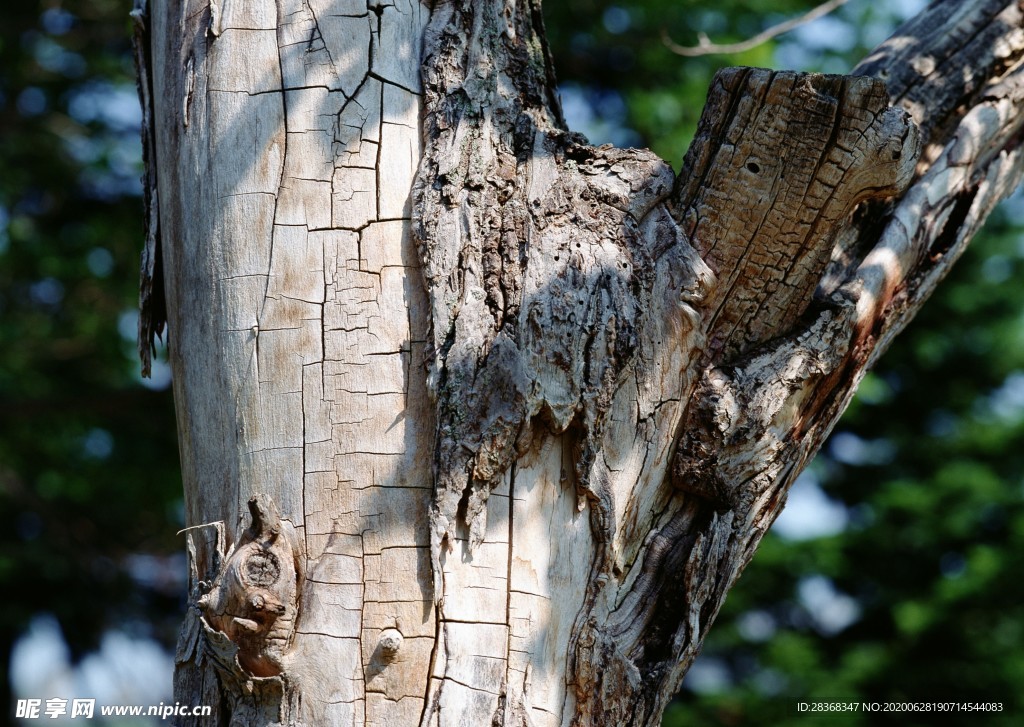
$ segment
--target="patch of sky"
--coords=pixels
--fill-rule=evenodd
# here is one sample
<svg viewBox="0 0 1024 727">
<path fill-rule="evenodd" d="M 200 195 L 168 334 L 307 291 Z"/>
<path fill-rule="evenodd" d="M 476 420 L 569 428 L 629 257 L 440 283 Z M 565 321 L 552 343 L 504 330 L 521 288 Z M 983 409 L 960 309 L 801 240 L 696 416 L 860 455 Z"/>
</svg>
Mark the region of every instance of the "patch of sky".
<svg viewBox="0 0 1024 727">
<path fill-rule="evenodd" d="M 120 631 L 109 631 L 102 637 L 99 649 L 74 666 L 56 619 L 46 614 L 33 617 L 26 633 L 16 642 L 12 650 L 10 664 L 11 687 L 16 697 L 32 698 L 95 699 L 97 707 L 116 704 L 154 704 L 172 701 L 171 689 L 174 659 L 153 639 L 136 637 Z M 143 720 L 138 725 L 160 724 L 159 720 Z"/>
<path fill-rule="evenodd" d="M 84 84 L 70 93 L 67 106 L 69 115 L 77 121 L 84 124 L 98 122 L 113 131 L 137 133 L 141 125 L 142 115 L 135 86 L 128 84 L 114 84 L 107 82 L 93 82 Z"/>
<path fill-rule="evenodd" d="M 1013 264 L 1010 258 L 1004 255 L 996 254 L 986 258 L 982 264 L 981 273 L 986 282 L 993 284 L 998 284 L 1007 281 L 1013 274 Z"/>
<path fill-rule="evenodd" d="M 929 0 L 891 0 L 891 8 L 896 15 L 901 20 L 906 20 L 922 12 L 929 4 Z"/>
<path fill-rule="evenodd" d="M 696 659 L 686 675 L 682 687 L 691 691 L 702 694 L 710 694 L 722 692 L 731 686 L 732 680 L 729 668 L 723 660 L 712 657 L 704 657 Z"/>
<path fill-rule="evenodd" d="M 112 201 L 122 197 L 131 196 L 142 196 L 142 186 L 138 176 L 111 173 L 109 169 L 102 169 L 90 168 L 82 171 L 77 182 L 81 185 L 83 195 L 89 198 L 104 201 Z"/>
<path fill-rule="evenodd" d="M 833 434 L 829 441 L 829 453 L 833 459 L 841 463 L 853 466 L 878 465 L 883 465 L 892 461 L 896 454 L 896 446 L 888 440 L 882 438 L 873 440 L 867 440 L 850 432 L 843 431 Z"/>
<path fill-rule="evenodd" d="M 596 43 L 592 34 L 583 32 L 577 32 L 572 35 L 570 39 L 570 47 L 574 53 L 585 53 L 595 48 Z"/>
<path fill-rule="evenodd" d="M 867 47 L 872 48 L 879 45 L 891 36 L 893 29 L 891 23 L 884 19 L 872 19 L 859 25 L 859 30 L 862 43 Z"/>
<path fill-rule="evenodd" d="M 1024 188 L 1019 187 L 999 204 L 999 208 L 1002 213 L 1012 225 L 1024 225 Z M 1024 257 L 1024 237 L 1020 237 L 1018 254 Z"/>
<path fill-rule="evenodd" d="M 72 78 L 79 78 L 86 72 L 87 66 L 85 59 L 79 54 L 69 51 L 53 40 L 43 35 L 39 35 L 32 39 L 32 54 L 36 63 L 45 70 Z"/>
<path fill-rule="evenodd" d="M 17 216 L 11 222 L 12 227 L 20 225 L 23 220 L 28 220 L 48 213 L 53 210 L 53 197 L 39 187 L 32 187 L 23 190 L 14 207 Z"/>
<path fill-rule="evenodd" d="M 922 12 L 928 4 L 928 0 L 892 0 L 887 3 L 871 3 L 865 2 L 851 3 L 840 9 L 839 15 L 849 20 L 856 28 L 859 34 L 861 45 L 872 48 L 882 43 L 892 35 L 896 26 Z"/>
<path fill-rule="evenodd" d="M 789 491 L 786 504 L 782 512 L 772 526 L 772 532 L 788 541 L 800 541 L 835 535 L 845 530 L 849 521 L 848 511 L 843 504 L 828 497 L 821 488 L 818 476 L 809 468 L 799 475 Z"/>
<path fill-rule="evenodd" d="M 898 24 L 918 14 L 927 4 L 927 0 L 898 0 L 885 4 L 862 1 L 848 3 L 832 13 L 800 26 L 780 38 L 775 53 L 775 67 L 817 71 L 828 73 L 848 73 L 850 69 L 841 55 L 855 49 L 858 45 L 868 48 L 875 47 L 890 37 Z M 764 20 L 764 27 L 792 16 Z"/>
<path fill-rule="evenodd" d="M 137 339 L 139 314 L 138 310 L 133 308 L 123 311 L 118 318 L 118 331 L 122 338 L 127 342 L 134 343 Z"/>
<path fill-rule="evenodd" d="M 804 69 L 813 66 L 818 59 L 817 55 L 799 43 L 788 41 L 782 41 L 777 47 L 774 54 L 775 65 L 780 68 Z"/>
<path fill-rule="evenodd" d="M 765 610 L 752 610 L 744 613 L 737 619 L 737 628 L 741 637 L 750 642 L 761 643 L 769 641 L 776 633 L 778 626 L 776 619 Z"/>
<path fill-rule="evenodd" d="M 151 374 L 149 378 L 143 378 L 138 372 L 136 375 L 139 382 L 146 388 L 155 391 L 160 391 L 168 389 L 172 382 L 172 373 L 170 365 L 163 357 L 153 357 L 151 364 Z"/>
<path fill-rule="evenodd" d="M 138 177 L 142 170 L 142 159 L 141 144 L 127 144 L 119 143 L 113 145 L 108 153 L 108 161 L 111 172 L 119 176 L 129 176 Z"/>
<path fill-rule="evenodd" d="M 139 196 L 143 193 L 140 179 L 142 168 L 141 149 L 138 141 L 141 113 L 134 87 L 127 84 L 112 84 L 103 81 L 84 84 L 71 92 L 67 100 L 68 114 L 86 128 L 69 126 L 60 133 L 67 153 L 84 167 L 79 177 L 79 182 L 86 196 L 96 199 L 112 200 L 125 196 Z M 98 132 L 92 124 L 101 127 Z"/>
<path fill-rule="evenodd" d="M 814 50 L 828 50 L 836 52 L 847 52 L 854 48 L 857 43 L 858 39 L 856 30 L 852 24 L 834 15 L 826 15 L 798 27 L 793 33 L 795 40 L 807 48 Z"/>
<path fill-rule="evenodd" d="M 143 588 L 171 597 L 178 597 L 187 591 L 188 569 L 185 553 L 177 553 L 167 556 L 159 556 L 143 553 L 128 555 L 123 564 L 125 569 L 134 581 Z"/>
<path fill-rule="evenodd" d="M 563 111 L 569 128 L 586 136 L 591 143 L 597 145 L 608 143 L 621 147 L 635 146 L 641 142 L 638 133 L 626 126 L 627 107 L 621 95 L 613 91 L 589 88 L 576 84 L 564 84 L 559 89 Z"/>
<path fill-rule="evenodd" d="M 64 137 L 65 148 L 71 157 L 76 161 L 84 165 L 93 164 L 102 158 L 106 145 L 104 141 L 93 136 L 77 135 L 68 135 Z"/>
<path fill-rule="evenodd" d="M 1024 371 L 1017 370 L 1008 375 L 1001 386 L 979 400 L 975 407 L 975 416 L 981 419 L 993 419 L 1006 423 L 1017 423 L 1024 417 Z"/>
<path fill-rule="evenodd" d="M 799 602 L 807 612 L 816 630 L 825 635 L 829 636 L 837 634 L 856 622 L 860 618 L 861 608 L 856 599 L 837 590 L 830 579 L 820 575 L 803 578 L 798 584 L 797 591 Z"/>
</svg>

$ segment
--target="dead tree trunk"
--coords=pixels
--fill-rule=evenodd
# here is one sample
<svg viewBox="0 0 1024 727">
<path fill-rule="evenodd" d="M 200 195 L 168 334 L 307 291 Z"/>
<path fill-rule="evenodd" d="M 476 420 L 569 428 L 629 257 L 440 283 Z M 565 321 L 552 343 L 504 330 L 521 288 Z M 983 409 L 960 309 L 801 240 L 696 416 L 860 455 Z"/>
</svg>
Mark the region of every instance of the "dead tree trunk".
<svg viewBox="0 0 1024 727">
<path fill-rule="evenodd" d="M 648 151 L 595 147 L 563 128 L 537 0 L 376 1 L 349 0 L 154 0 L 136 11 L 148 122 L 152 212 L 143 284 L 142 345 L 160 325 L 163 270 L 193 570 L 191 604 L 177 653 L 177 700 L 218 705 L 220 725 L 653 725 L 678 687 L 725 596 L 784 503 L 787 488 L 835 423 L 863 374 L 924 301 L 999 199 L 1014 189 L 1021 174 L 1024 32 L 1017 0 L 938 1 L 846 77 L 729 68 L 718 75 L 681 176 Z"/>
</svg>

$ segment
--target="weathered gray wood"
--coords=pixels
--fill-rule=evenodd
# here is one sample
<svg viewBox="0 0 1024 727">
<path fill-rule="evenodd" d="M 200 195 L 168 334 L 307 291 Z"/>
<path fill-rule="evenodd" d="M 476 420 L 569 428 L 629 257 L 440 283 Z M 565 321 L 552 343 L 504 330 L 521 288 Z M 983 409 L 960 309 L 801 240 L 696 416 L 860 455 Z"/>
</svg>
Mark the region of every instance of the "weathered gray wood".
<svg viewBox="0 0 1024 727">
<path fill-rule="evenodd" d="M 829 432 L 864 372 L 922 303 L 993 207 L 1020 180 L 1023 29 L 1016 1 L 939 2 L 861 65 L 858 78 L 734 69 L 718 75 L 682 176 L 647 151 L 595 147 L 563 128 L 537 4 L 529 0 L 366 3 L 361 0 L 152 0 L 138 15 L 143 100 L 152 99 L 151 197 L 159 201 L 145 262 L 143 346 L 159 322 L 158 265 L 163 265 L 189 530 L 191 604 L 177 652 L 176 692 L 181 702 L 219 704 L 216 724 L 395 725 L 652 725 L 688 669 L 723 599 L 785 501 L 786 489 Z M 247 581 L 246 563 L 294 563 Z"/>
<path fill-rule="evenodd" d="M 890 108 L 884 83 L 865 77 L 825 76 L 729 68 L 715 77 L 697 136 L 687 155 L 674 202 L 687 236 L 718 277 L 714 292 L 705 303 L 704 321 L 709 337 L 705 357 L 725 361 L 791 328 L 808 306 L 827 264 L 841 226 L 856 206 L 870 199 L 886 199 L 904 191 L 912 178 L 920 150 L 918 130 L 904 112 Z"/>
</svg>

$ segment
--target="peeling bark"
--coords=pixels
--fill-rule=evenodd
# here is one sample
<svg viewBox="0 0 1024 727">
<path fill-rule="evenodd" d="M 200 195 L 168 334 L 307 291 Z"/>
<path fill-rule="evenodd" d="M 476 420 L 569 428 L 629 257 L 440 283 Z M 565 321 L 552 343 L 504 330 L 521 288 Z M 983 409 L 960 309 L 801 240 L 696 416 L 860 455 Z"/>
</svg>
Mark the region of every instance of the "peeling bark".
<svg viewBox="0 0 1024 727">
<path fill-rule="evenodd" d="M 563 128 L 537 1 L 438 1 L 431 10 L 412 0 L 155 1 L 139 7 L 140 95 L 153 104 L 148 194 L 160 213 L 148 228 L 142 299 L 158 307 L 157 271 L 163 266 L 193 570 L 190 605 L 176 657 L 178 701 L 219 704 L 217 724 L 394 725 L 653 725 L 679 685 L 729 589 L 785 502 L 787 489 L 836 422 L 865 371 L 917 310 L 995 205 L 1020 181 L 1024 32 L 1020 7 L 1009 0 L 935 3 L 846 77 L 729 68 L 718 75 L 680 178 L 649 151 L 595 147 Z M 145 317 L 140 344 L 148 351 L 159 317 Z"/>
<path fill-rule="evenodd" d="M 623 373 L 634 365 L 641 340 L 669 321 L 646 321 L 676 301 L 689 308 L 703 300 L 712 275 L 666 213 L 674 176 L 670 167 L 648 151 L 590 147 L 581 137 L 562 130 L 558 111 L 542 93 L 549 88 L 545 58 L 539 51 L 537 17 L 521 7 L 501 25 L 502 4 L 477 4 L 438 14 L 431 26 L 433 54 L 427 55 L 425 157 L 414 194 L 417 240 L 432 306 L 434 391 L 439 403 L 433 552 L 436 572 L 442 548 L 452 550 L 459 507 L 463 499 L 471 549 L 484 541 L 487 499 L 515 458 L 532 447 L 535 427 L 558 436 L 574 425 L 579 429 L 574 471 L 580 495 L 590 501 L 598 535 L 610 533 L 613 517 L 597 460 L 604 420 Z M 479 89 L 470 103 L 463 95 L 470 79 Z M 677 277 L 667 286 L 659 278 L 670 272 Z M 485 30 L 498 35 L 495 40 L 479 37 Z"/>
<path fill-rule="evenodd" d="M 135 0 L 132 13 L 134 59 L 137 75 L 137 88 L 142 111 L 141 134 L 144 168 L 143 189 L 145 237 L 141 259 L 138 336 L 138 349 L 142 365 L 142 376 L 150 377 L 156 338 L 162 336 L 167 321 L 163 290 L 163 277 L 159 225 L 159 207 L 157 193 L 154 121 L 153 84 L 151 74 L 151 41 L 149 23 L 148 0 Z"/>
</svg>

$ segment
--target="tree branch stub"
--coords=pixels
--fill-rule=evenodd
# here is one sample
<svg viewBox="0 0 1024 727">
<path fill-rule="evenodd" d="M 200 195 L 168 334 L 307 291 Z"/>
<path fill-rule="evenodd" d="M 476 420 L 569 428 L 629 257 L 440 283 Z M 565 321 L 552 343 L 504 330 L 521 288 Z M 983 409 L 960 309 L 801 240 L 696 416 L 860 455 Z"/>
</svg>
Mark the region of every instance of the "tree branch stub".
<svg viewBox="0 0 1024 727">
<path fill-rule="evenodd" d="M 283 672 L 298 616 L 299 594 L 301 586 L 301 549 L 292 526 L 281 519 L 272 500 L 264 495 L 258 495 L 249 500 L 251 524 L 223 564 L 222 569 L 200 598 L 197 604 L 209 626 L 222 633 L 238 647 L 238 664 L 245 671 L 257 677 L 277 676 Z"/>
<path fill-rule="evenodd" d="M 807 308 L 829 260 L 837 234 L 852 210 L 863 201 L 892 197 L 904 191 L 912 178 L 920 148 L 917 130 L 905 112 L 889 107 L 885 85 L 876 79 L 732 68 L 716 73 L 695 140 L 688 151 L 674 200 L 677 214 L 691 242 L 718 277 L 718 284 L 706 304 L 707 359 L 721 363 L 791 328 Z"/>
</svg>

